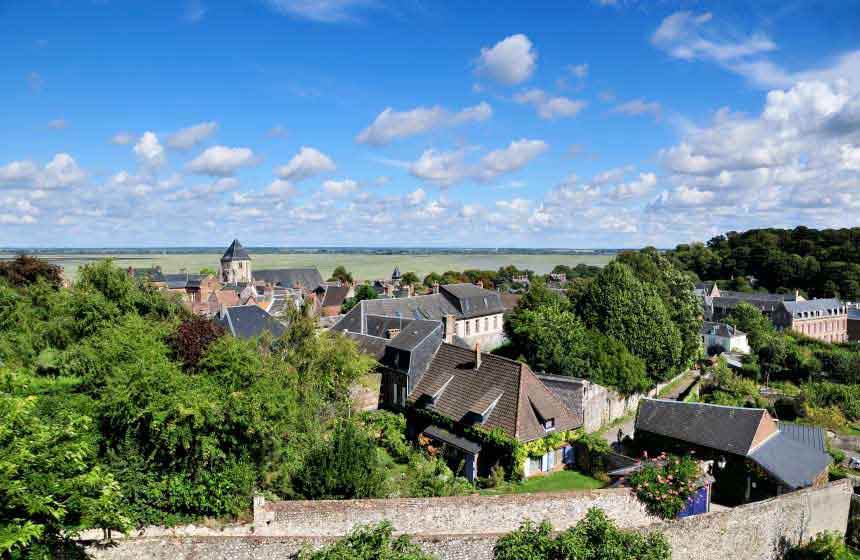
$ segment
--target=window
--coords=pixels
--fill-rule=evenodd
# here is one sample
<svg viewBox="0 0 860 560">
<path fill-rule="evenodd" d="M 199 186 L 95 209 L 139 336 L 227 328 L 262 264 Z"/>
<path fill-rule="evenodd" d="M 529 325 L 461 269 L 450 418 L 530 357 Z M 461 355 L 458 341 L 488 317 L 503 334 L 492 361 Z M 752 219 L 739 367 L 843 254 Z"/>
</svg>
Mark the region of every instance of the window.
<svg viewBox="0 0 860 560">
<path fill-rule="evenodd" d="M 546 431 L 550 431 L 554 429 L 555 425 L 554 418 L 549 418 L 551 419 L 546 419 L 543 423 L 544 430 Z"/>
<path fill-rule="evenodd" d="M 469 336 L 470 334 L 470 323 L 471 322 L 467 321 L 465 323 L 465 336 Z"/>
<path fill-rule="evenodd" d="M 461 323 L 456 323 L 456 334 L 457 336 L 461 336 Z"/>
<path fill-rule="evenodd" d="M 489 330 L 489 319 L 490 318 L 486 317 L 484 319 L 484 330 L 485 332 Z"/>
<path fill-rule="evenodd" d="M 477 319 L 475 321 L 475 331 L 476 333 L 480 332 L 480 321 L 481 320 Z"/>
<path fill-rule="evenodd" d="M 493 320 L 493 328 L 494 330 L 498 330 L 498 315 L 494 315 Z"/>
</svg>

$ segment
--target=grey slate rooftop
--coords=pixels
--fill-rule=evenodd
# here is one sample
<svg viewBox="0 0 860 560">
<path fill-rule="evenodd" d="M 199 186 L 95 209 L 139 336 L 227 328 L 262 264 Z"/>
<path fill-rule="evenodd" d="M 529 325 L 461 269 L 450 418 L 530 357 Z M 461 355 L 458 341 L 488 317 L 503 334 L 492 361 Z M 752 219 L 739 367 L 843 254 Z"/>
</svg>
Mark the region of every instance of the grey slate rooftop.
<svg viewBox="0 0 860 560">
<path fill-rule="evenodd" d="M 293 288 L 297 285 L 307 290 L 314 290 L 324 283 L 322 276 L 317 268 L 287 268 L 283 269 L 272 269 L 256 270 L 252 273 L 255 281 L 262 281 L 274 285 L 278 285 L 285 288 Z"/>
<path fill-rule="evenodd" d="M 844 304 L 839 300 L 835 298 L 820 298 L 802 301 L 788 301 L 784 302 L 785 308 L 795 317 L 803 313 L 827 315 L 836 314 L 838 309 L 840 314 L 845 312 Z"/>
<path fill-rule="evenodd" d="M 219 315 L 215 320 L 229 331 L 233 336 L 246 339 L 256 337 L 267 331 L 276 337 L 282 336 L 286 330 L 285 326 L 257 305 L 241 305 L 227 308 L 223 315 Z"/>
<path fill-rule="evenodd" d="M 245 248 L 241 244 L 238 239 L 234 239 L 231 244 L 225 252 L 221 259 L 222 262 L 229 262 L 235 260 L 250 260 L 250 256 Z"/>
<path fill-rule="evenodd" d="M 756 448 L 748 457 L 754 461 L 776 478 L 790 488 L 794 489 L 811 486 L 815 480 L 830 464 L 832 460 L 829 454 L 804 444 L 794 439 L 786 431 L 779 431 Z"/>
</svg>

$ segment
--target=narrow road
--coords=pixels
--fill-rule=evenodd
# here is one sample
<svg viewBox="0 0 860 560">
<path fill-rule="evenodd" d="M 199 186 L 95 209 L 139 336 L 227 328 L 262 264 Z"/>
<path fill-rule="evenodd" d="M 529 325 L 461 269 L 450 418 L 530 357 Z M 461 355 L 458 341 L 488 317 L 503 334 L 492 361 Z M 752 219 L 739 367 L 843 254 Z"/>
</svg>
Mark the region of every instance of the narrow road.
<svg viewBox="0 0 860 560">
<path fill-rule="evenodd" d="M 614 444 L 627 436 L 633 437 L 634 430 L 635 414 L 627 418 L 624 422 L 617 426 L 604 430 L 603 437 L 610 445 Z M 698 371 L 694 370 L 689 370 L 668 392 L 660 397 L 662 399 L 675 400 L 682 394 L 686 392 L 692 385 L 698 381 Z M 619 440 L 619 429 L 621 432 L 621 437 Z"/>
</svg>

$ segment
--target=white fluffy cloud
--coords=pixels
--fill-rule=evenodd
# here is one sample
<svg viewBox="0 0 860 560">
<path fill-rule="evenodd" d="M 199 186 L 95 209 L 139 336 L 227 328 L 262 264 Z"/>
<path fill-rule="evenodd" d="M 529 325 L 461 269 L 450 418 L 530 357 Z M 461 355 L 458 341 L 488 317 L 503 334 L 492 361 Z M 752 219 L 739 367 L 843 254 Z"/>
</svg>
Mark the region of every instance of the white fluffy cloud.
<svg viewBox="0 0 860 560">
<path fill-rule="evenodd" d="M 712 19 L 712 13 L 694 14 L 688 11 L 679 11 L 665 18 L 652 36 L 652 43 L 676 58 L 691 60 L 702 58 L 725 62 L 736 60 L 775 50 L 776 44 L 763 34 L 757 33 L 750 36 L 732 40 L 722 35 L 708 26 Z"/>
<path fill-rule="evenodd" d="M 162 147 L 156 134 L 150 131 L 146 131 L 138 140 L 133 149 L 142 165 L 154 169 L 158 168 L 164 165 L 167 160 L 164 148 Z"/>
<path fill-rule="evenodd" d="M 512 85 L 520 83 L 528 79 L 534 71 L 536 64 L 537 54 L 531 42 L 525 34 L 515 34 L 504 39 L 492 47 L 482 47 L 476 70 L 479 75 L 485 76 L 503 84 Z"/>
<path fill-rule="evenodd" d="M 195 174 L 226 177 L 232 175 L 240 168 L 256 164 L 257 160 L 252 150 L 248 148 L 240 147 L 233 148 L 219 145 L 209 148 L 187 164 L 186 169 L 190 172 Z"/>
<path fill-rule="evenodd" d="M 324 182 L 322 186 L 324 191 L 330 195 L 338 197 L 347 195 L 357 191 L 359 187 L 358 183 L 356 181 L 349 179 L 345 179 L 343 180 L 328 180 Z"/>
<path fill-rule="evenodd" d="M 281 179 L 277 179 L 268 185 L 266 192 L 270 194 L 285 198 L 296 195 L 296 191 L 293 185 L 289 181 Z"/>
<path fill-rule="evenodd" d="M 212 135 L 218 127 L 217 123 L 213 121 L 200 123 L 177 131 L 166 138 L 166 143 L 169 148 L 184 150 L 190 149 L 203 141 Z"/>
<path fill-rule="evenodd" d="M 357 142 L 379 146 L 386 145 L 395 140 L 409 137 L 424 133 L 442 126 L 460 124 L 472 121 L 477 122 L 484 121 L 492 117 L 492 108 L 485 101 L 475 106 L 466 108 L 454 114 L 440 106 L 426 107 L 418 107 L 408 111 L 398 112 L 389 107 L 377 116 L 373 123 L 363 130 L 356 138 Z"/>
<path fill-rule="evenodd" d="M 64 153 L 58 153 L 41 170 L 37 164 L 29 160 L 15 161 L 0 167 L 0 187 L 16 189 L 26 189 L 30 188 L 50 190 L 80 185 L 87 177 L 86 172 L 80 168 L 75 160 L 71 155 Z"/>
<path fill-rule="evenodd" d="M 320 174 L 332 172 L 336 170 L 336 166 L 334 162 L 330 157 L 316 149 L 311 147 L 302 146 L 297 154 L 286 164 L 277 168 L 276 173 L 279 178 L 294 181 L 300 181 Z"/>
<path fill-rule="evenodd" d="M 491 180 L 500 175 L 516 171 L 524 167 L 530 162 L 545 152 L 549 147 L 547 143 L 541 140 L 527 139 L 519 139 L 511 142 L 508 147 L 492 151 L 482 157 L 478 176 L 484 180 Z"/>
<path fill-rule="evenodd" d="M 515 95 L 514 99 L 517 103 L 524 104 L 529 104 L 535 107 L 540 118 L 548 120 L 553 120 L 559 118 L 570 118 L 575 116 L 586 106 L 586 102 L 581 100 L 575 100 L 562 96 L 554 97 L 550 96 L 540 89 L 532 89 Z"/>
<path fill-rule="evenodd" d="M 423 180 L 447 186 L 461 181 L 468 176 L 469 170 L 465 163 L 465 151 L 442 152 L 430 149 L 424 151 L 418 159 L 409 166 L 409 170 L 412 175 Z"/>
</svg>

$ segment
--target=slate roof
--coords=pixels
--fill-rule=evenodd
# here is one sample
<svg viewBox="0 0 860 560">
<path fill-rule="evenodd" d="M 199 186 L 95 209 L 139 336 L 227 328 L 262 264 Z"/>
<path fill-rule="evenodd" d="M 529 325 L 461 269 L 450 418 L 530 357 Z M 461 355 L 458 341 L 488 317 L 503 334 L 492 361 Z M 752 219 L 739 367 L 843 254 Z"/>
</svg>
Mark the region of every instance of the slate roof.
<svg viewBox="0 0 860 560">
<path fill-rule="evenodd" d="M 759 426 L 766 413 L 765 409 L 757 409 L 698 403 L 688 403 L 669 400 L 647 399 L 641 400 L 635 423 L 635 430 L 643 430 L 690 443 L 739 455 L 747 455 Z"/>
<path fill-rule="evenodd" d="M 437 330 L 441 330 L 442 326 L 441 322 L 437 321 L 419 320 L 415 320 L 409 322 L 389 343 L 389 347 L 410 351 L 423 341 L 432 333 Z"/>
<path fill-rule="evenodd" d="M 581 379 L 565 376 L 545 374 L 541 374 L 537 377 L 543 384 L 563 402 L 568 409 L 580 423 L 584 422 L 584 414 L 582 394 L 584 390 L 584 384 Z"/>
<path fill-rule="evenodd" d="M 388 343 L 387 339 L 351 332 L 346 332 L 345 335 L 349 338 L 355 341 L 358 345 L 359 350 L 373 357 L 378 361 L 384 356 L 386 347 Z"/>
<path fill-rule="evenodd" d="M 817 450 L 823 453 L 827 453 L 825 441 L 824 431 L 821 427 L 793 423 L 785 422 L 778 422 L 778 427 L 781 432 L 792 439 L 806 446 Z"/>
<path fill-rule="evenodd" d="M 391 276 L 392 280 L 397 280 L 403 277 L 400 271 L 398 266 L 395 266 Z"/>
<path fill-rule="evenodd" d="M 491 354 L 482 354 L 480 367 L 475 369 L 476 353 L 444 342 L 439 347 L 427 370 L 410 393 L 408 400 L 419 407 L 425 407 L 466 425 L 479 424 L 488 429 L 500 428 L 508 435 L 524 442 L 544 437 L 547 433 L 540 420 L 554 418 L 556 431 L 572 429 L 581 425 L 562 402 L 544 385 L 526 365 Z"/>
<path fill-rule="evenodd" d="M 848 315 L 848 319 L 853 320 L 860 320 L 860 309 L 848 309 L 847 313 Z"/>
<path fill-rule="evenodd" d="M 191 287 L 199 287 L 203 276 L 199 275 L 183 273 L 173 273 L 169 274 L 163 274 L 164 281 L 168 289 L 183 289 Z"/>
<path fill-rule="evenodd" d="M 273 336 L 278 337 L 284 334 L 286 327 L 264 310 L 256 305 L 242 305 L 226 308 L 225 313 L 217 317 L 216 321 L 226 328 L 232 335 L 241 338 L 253 338 L 268 330 Z"/>
<path fill-rule="evenodd" d="M 733 326 L 727 324 L 704 321 L 700 330 L 701 335 L 714 335 L 724 337 L 746 336 L 746 333 L 737 329 Z"/>
<path fill-rule="evenodd" d="M 158 267 L 152 267 L 150 268 L 132 269 L 132 274 L 134 278 L 141 279 L 147 279 L 153 282 L 165 282 L 164 276 L 161 269 Z"/>
<path fill-rule="evenodd" d="M 839 300 L 835 298 L 819 298 L 803 301 L 788 301 L 784 302 L 785 309 L 794 316 L 804 313 L 820 313 L 823 315 L 829 315 L 836 314 L 833 310 L 842 310 L 838 313 L 840 314 L 845 312 L 844 304 Z"/>
<path fill-rule="evenodd" d="M 823 431 L 817 427 L 778 423 L 778 430 L 754 447 L 751 446 L 761 421 L 770 418 L 764 409 L 752 409 L 708 404 L 649 399 L 643 399 L 636 417 L 635 428 L 710 448 L 747 457 L 765 469 L 770 475 L 792 489 L 810 486 L 827 468 L 832 460 L 825 450 Z"/>
<path fill-rule="evenodd" d="M 247 251 L 241 244 L 238 239 L 234 239 L 230 246 L 227 249 L 221 259 L 221 262 L 229 262 L 235 260 L 251 260 Z"/>
<path fill-rule="evenodd" d="M 780 431 L 765 441 L 749 454 L 749 458 L 758 464 L 774 477 L 792 489 L 801 488 L 811 486 L 814 482 L 828 467 L 832 461 L 830 455 L 793 439 L 786 431 Z"/>
<path fill-rule="evenodd" d="M 349 286 L 343 285 L 344 286 L 329 285 L 326 289 L 322 304 L 323 307 L 336 306 L 341 306 L 345 300 L 348 292 L 349 292 Z"/>
<path fill-rule="evenodd" d="M 453 284 L 442 286 L 439 293 L 400 298 L 383 298 L 360 301 L 332 330 L 370 333 L 362 328 L 363 318 L 373 316 L 441 321 L 449 314 L 458 319 L 463 319 L 505 312 L 498 293 L 469 284 Z"/>
<path fill-rule="evenodd" d="M 469 283 L 462 283 L 458 284 L 448 284 L 440 287 L 440 292 L 447 296 L 451 303 L 457 307 L 462 318 L 466 318 L 504 312 L 505 308 L 498 293 L 477 286 Z"/>
<path fill-rule="evenodd" d="M 317 268 L 288 268 L 282 269 L 254 270 L 253 275 L 255 281 L 261 281 L 275 285 L 279 285 L 285 288 L 293 288 L 296 284 L 308 290 L 313 290 L 323 284 L 323 278 Z"/>
<path fill-rule="evenodd" d="M 459 436 L 457 436 L 448 431 L 436 426 L 428 426 L 423 432 L 425 435 L 471 453 L 476 454 L 480 452 L 482 448 L 480 444 Z"/>
</svg>

